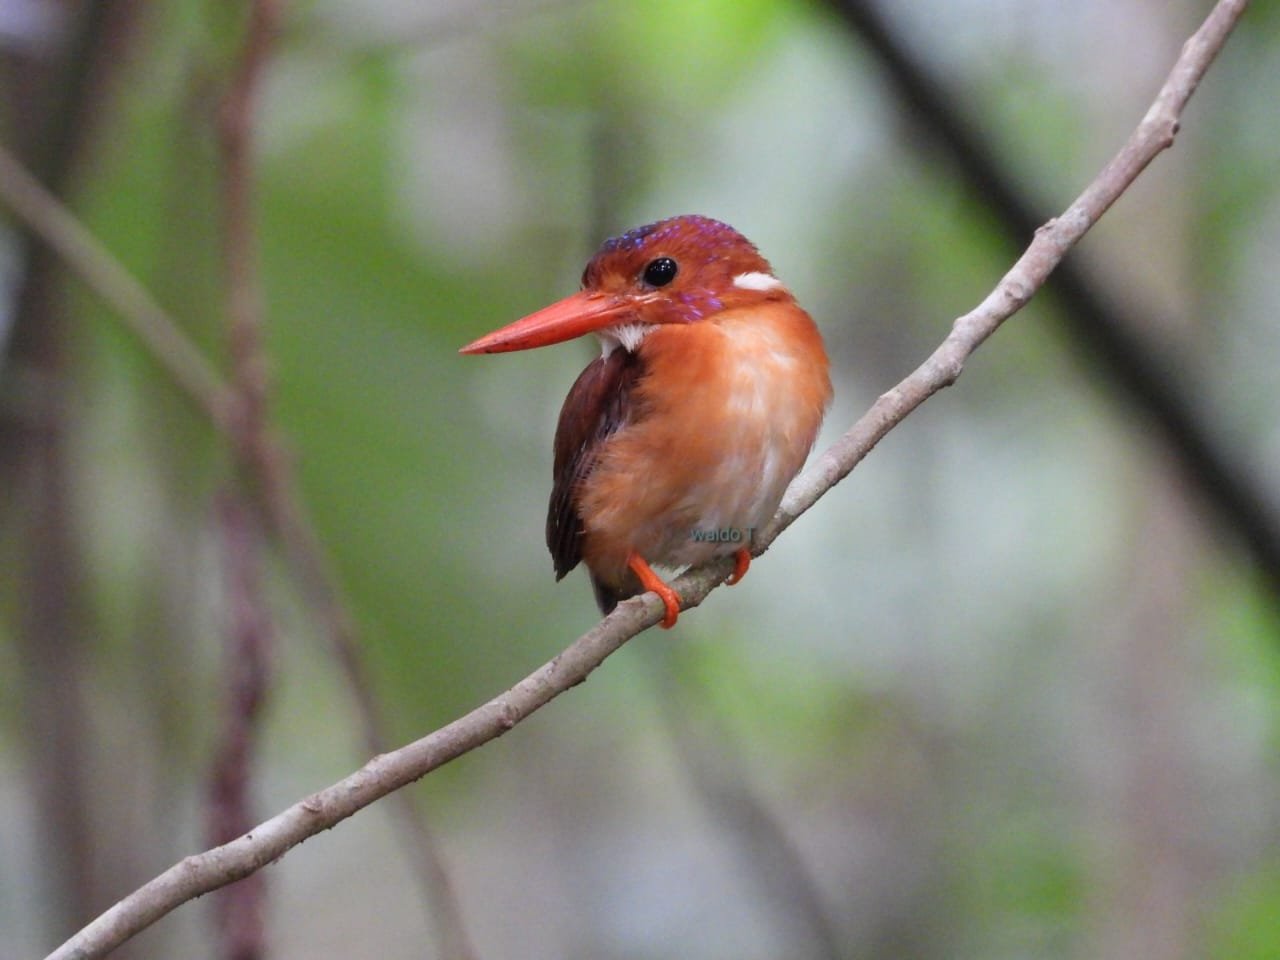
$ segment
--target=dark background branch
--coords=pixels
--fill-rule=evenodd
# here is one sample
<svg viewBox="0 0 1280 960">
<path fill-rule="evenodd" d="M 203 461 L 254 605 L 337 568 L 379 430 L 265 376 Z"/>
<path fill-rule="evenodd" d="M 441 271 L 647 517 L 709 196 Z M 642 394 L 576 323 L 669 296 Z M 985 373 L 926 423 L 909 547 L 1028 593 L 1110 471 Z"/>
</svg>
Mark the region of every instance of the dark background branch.
<svg viewBox="0 0 1280 960">
<path fill-rule="evenodd" d="M 1242 543 L 1276 603 L 1280 605 L 1280 520 L 1274 500 L 1229 444 L 1230 432 L 1211 420 L 1192 393 L 1194 364 L 1171 345 L 1144 332 L 1163 328 L 1158 319 L 1143 315 L 1139 294 L 1121 298 L 1075 257 L 1068 257 L 1051 277 L 1044 291 L 1061 307 L 1056 313 L 1082 363 L 1097 373 L 1111 394 L 1137 415 L 1138 423 L 1152 426 L 1172 452 L 1190 484 L 1228 534 Z M 1031 197 L 1020 188 L 1010 163 L 996 151 L 975 114 L 951 92 L 958 86 L 946 82 L 890 23 L 882 4 L 869 0 L 832 0 L 831 6 L 877 60 L 886 79 L 920 133 L 943 149 L 948 162 L 979 204 L 988 210 L 1009 251 L 1020 250 L 1057 205 Z"/>
<path fill-rule="evenodd" d="M 48 917 L 58 925 L 81 922 L 133 882 L 130 871 L 104 867 L 105 844 L 95 841 L 94 827 L 103 812 L 96 810 L 86 767 L 92 747 L 92 719 L 85 679 L 91 616 L 88 606 L 67 439 L 71 386 L 67 300 L 61 265 L 47 246 L 23 234 L 7 343 L 0 340 L 0 490 L 0 533 L 13 528 L 24 547 L 15 564 L 21 604 L 15 636 L 19 651 L 21 707 L 37 793 L 35 805 L 46 862 Z M 75 190 L 76 173 L 89 151 L 98 123 L 108 111 L 110 82 L 117 59 L 132 37 L 136 8 L 132 2 L 62 4 L 67 28 L 64 43 L 45 58 L 16 59 L 6 63 L 6 85 L 13 93 L 10 128 L 26 161 L 55 193 L 64 197 Z"/>
</svg>

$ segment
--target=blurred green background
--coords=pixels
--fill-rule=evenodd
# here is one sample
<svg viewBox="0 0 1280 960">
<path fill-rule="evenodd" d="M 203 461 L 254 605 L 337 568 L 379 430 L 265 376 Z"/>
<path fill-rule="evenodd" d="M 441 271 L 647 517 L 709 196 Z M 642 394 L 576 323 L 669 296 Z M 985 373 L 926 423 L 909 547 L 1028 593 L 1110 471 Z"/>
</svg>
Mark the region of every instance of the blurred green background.
<svg viewBox="0 0 1280 960">
<path fill-rule="evenodd" d="M 959 384 L 928 403 L 784 536 L 736 590 L 717 592 L 674 631 L 642 634 L 582 685 L 504 737 L 410 787 L 435 836 L 479 958 L 1280 957 L 1280 641 L 1276 597 L 1146 420 L 1121 403 L 1040 297 L 976 354 Z M 257 194 L 273 421 L 344 589 L 393 744 L 419 737 L 515 683 L 598 619 L 583 574 L 555 585 L 542 537 L 556 411 L 594 343 L 495 357 L 458 357 L 459 345 L 569 292 L 602 238 L 667 215 L 698 212 L 730 222 L 755 242 L 824 330 L 837 393 L 819 449 L 925 357 L 1016 256 L 919 123 L 893 95 L 879 63 L 833 7 L 799 2 L 325 2 L 290 3 L 270 64 L 256 133 Z M 205 783 L 218 736 L 228 605 L 215 498 L 238 478 L 222 439 L 99 300 L 65 272 L 57 280 L 57 359 L 20 355 L 18 294 L 31 253 L 7 220 L 0 247 L 0 667 L 0 957 L 39 956 L 137 885 L 204 844 Z M 0 136 L 44 173 L 66 160 L 65 193 L 74 212 L 225 368 L 216 106 L 243 38 L 243 9 L 223 2 L 116 3 L 91 31 L 76 3 L 0 0 Z M 1279 503 L 1280 305 L 1280 4 L 1252 8 L 1187 111 L 1180 137 L 1072 255 L 1093 281 L 1147 322 L 1138 332 L 1187 359 L 1164 373 L 1206 419 L 1229 456 Z M 1046 216 L 1064 207 L 1127 137 L 1209 4 L 1139 0 L 909 0 L 885 5 L 891 28 L 934 74 Z M 432 911 L 386 801 L 299 848 L 266 871 L 270 956 L 442 957 Z M 286 567 L 275 553 L 267 571 L 277 650 L 251 794 L 261 820 L 366 760 L 352 697 Z M 120 951 L 120 957 L 221 956 L 210 897 L 182 908 Z M 87 64 L 86 112 L 55 137 L 57 91 Z M 53 422 L 60 456 L 33 465 L 29 432 Z M 51 551 L 68 582 L 41 574 Z"/>
</svg>

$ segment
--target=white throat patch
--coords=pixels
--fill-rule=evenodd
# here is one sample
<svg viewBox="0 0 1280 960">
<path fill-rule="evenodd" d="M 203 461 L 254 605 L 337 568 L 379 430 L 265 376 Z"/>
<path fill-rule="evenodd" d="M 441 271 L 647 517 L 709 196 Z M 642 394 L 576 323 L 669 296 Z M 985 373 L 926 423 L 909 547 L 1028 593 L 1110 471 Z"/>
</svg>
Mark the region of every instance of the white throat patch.
<svg viewBox="0 0 1280 960">
<path fill-rule="evenodd" d="M 653 328 L 649 325 L 638 323 L 616 325 L 602 330 L 598 334 L 602 348 L 602 356 L 607 358 L 614 350 L 620 346 L 629 353 L 634 353 L 644 339 Z"/>
</svg>

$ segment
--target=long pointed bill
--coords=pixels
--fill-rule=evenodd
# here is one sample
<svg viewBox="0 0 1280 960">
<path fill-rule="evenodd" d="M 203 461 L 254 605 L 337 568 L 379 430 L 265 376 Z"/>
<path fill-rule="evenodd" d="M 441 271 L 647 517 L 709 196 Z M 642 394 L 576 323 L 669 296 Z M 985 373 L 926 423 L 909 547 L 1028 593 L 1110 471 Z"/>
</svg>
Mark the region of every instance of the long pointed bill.
<svg viewBox="0 0 1280 960">
<path fill-rule="evenodd" d="M 460 353 L 469 354 L 507 352 L 534 348 L 562 342 L 624 322 L 631 309 L 630 305 L 616 297 L 596 292 L 580 291 L 485 336 L 461 348 Z"/>
</svg>

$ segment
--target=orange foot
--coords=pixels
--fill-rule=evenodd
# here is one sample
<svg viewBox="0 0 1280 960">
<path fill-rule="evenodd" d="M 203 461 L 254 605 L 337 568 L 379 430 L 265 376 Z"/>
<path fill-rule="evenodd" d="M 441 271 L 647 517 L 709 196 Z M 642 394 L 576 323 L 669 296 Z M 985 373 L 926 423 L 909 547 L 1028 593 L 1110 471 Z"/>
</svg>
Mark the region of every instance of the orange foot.
<svg viewBox="0 0 1280 960">
<path fill-rule="evenodd" d="M 726 582 L 730 586 L 735 585 L 743 579 L 749 568 L 752 558 L 750 551 L 746 547 L 739 549 L 735 555 L 735 565 L 734 570 Z"/>
<path fill-rule="evenodd" d="M 645 590 L 655 593 L 662 600 L 666 612 L 661 624 L 664 629 L 669 629 L 676 624 L 680 608 L 680 599 L 674 590 L 658 577 L 646 561 L 636 551 L 630 551 L 627 560 L 627 565 L 638 578 Z"/>
</svg>

